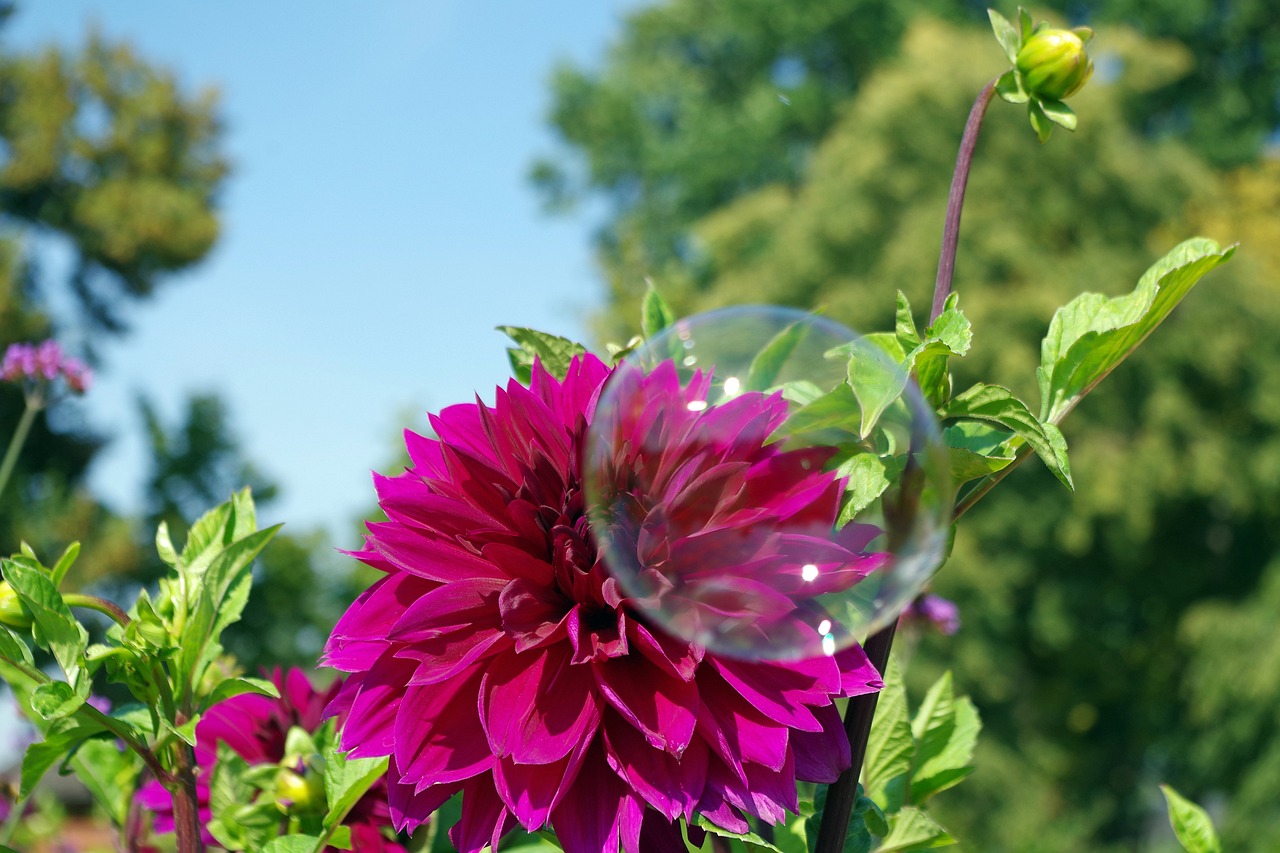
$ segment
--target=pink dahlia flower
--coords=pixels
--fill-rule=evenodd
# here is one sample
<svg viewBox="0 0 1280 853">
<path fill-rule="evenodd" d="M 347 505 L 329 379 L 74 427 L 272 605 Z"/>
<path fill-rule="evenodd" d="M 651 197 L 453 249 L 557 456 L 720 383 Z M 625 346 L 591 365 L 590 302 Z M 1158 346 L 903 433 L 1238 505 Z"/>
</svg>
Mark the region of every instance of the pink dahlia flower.
<svg viewBox="0 0 1280 853">
<path fill-rule="evenodd" d="M 330 710 L 347 715 L 341 740 L 354 757 L 390 756 L 389 805 L 397 828 L 413 828 L 459 790 L 463 793 L 462 815 L 450 838 L 461 853 L 476 853 L 514 827 L 552 826 L 567 853 L 685 851 L 677 819 L 702 814 L 721 827 L 745 832 L 750 816 L 774 824 L 797 808 L 796 780 L 830 783 L 850 764 L 850 749 L 833 699 L 880 689 L 880 677 L 857 646 L 831 656 L 782 663 L 725 659 L 664 633 L 636 610 L 604 566 L 586 516 L 581 482 L 584 441 L 609 369 L 593 356 L 576 357 L 562 382 L 535 363 L 529 388 L 512 380 L 490 407 L 479 402 L 450 407 L 430 419 L 437 440 L 405 433 L 412 467 L 397 477 L 374 476 L 386 522 L 371 524 L 360 560 L 387 573 L 357 599 L 338 623 L 326 647 L 325 663 L 352 674 Z M 767 526 L 796 511 L 799 493 L 830 531 L 837 516 L 841 483 L 810 460 L 799 483 L 777 475 L 793 460 L 767 437 L 787 413 L 781 398 L 745 393 L 737 409 L 718 406 L 700 416 L 683 403 L 706 388 L 681 388 L 673 371 L 658 371 L 642 381 L 671 398 L 663 425 L 682 435 L 699 416 L 741 417 L 737 439 L 687 461 L 691 467 L 653 494 L 634 494 L 636 506 L 676 515 L 726 465 L 735 470 L 737 492 L 718 492 L 716 524 Z M 642 458 L 637 444 L 623 446 L 609 471 L 622 471 L 662 461 Z M 688 544 L 680 524 L 662 524 L 649 535 L 681 536 L 664 551 Z M 645 554 L 664 548 L 646 539 Z"/>
<path fill-rule="evenodd" d="M 278 699 L 256 694 L 242 694 L 212 705 L 196 726 L 197 793 L 202 834 L 206 844 L 217 844 L 205 828 L 212 817 L 210 806 L 210 781 L 217 758 L 217 743 L 225 743 L 250 764 L 276 764 L 285 759 L 287 733 L 294 725 L 312 733 L 322 725 L 326 709 L 342 687 L 340 680 L 325 690 L 317 691 L 302 670 L 293 668 L 284 676 L 278 668 L 272 674 L 272 680 L 280 694 Z M 380 780 L 349 812 L 343 823 L 352 828 L 353 843 L 363 841 L 354 849 L 371 853 L 404 853 L 404 848 L 382 837 L 381 829 L 392 825 L 385 780 Z M 172 833 L 174 829 L 173 804 L 169 793 L 157 780 L 150 780 L 138 794 L 138 805 L 154 815 L 152 829 L 159 833 Z M 337 853 L 337 848 L 325 849 Z"/>
</svg>

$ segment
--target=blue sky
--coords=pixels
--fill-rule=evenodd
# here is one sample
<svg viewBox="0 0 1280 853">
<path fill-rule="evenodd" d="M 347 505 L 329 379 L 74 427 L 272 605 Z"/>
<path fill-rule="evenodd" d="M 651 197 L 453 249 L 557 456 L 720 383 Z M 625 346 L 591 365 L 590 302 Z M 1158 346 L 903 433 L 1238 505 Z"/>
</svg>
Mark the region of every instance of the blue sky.
<svg viewBox="0 0 1280 853">
<path fill-rule="evenodd" d="M 368 471 L 389 463 L 404 425 L 425 426 L 425 412 L 491 392 L 508 374 L 499 324 L 531 326 L 578 339 L 600 292 L 589 243 L 590 217 L 547 218 L 525 176 L 534 156 L 556 150 L 546 123 L 550 72 L 558 59 L 597 64 L 635 0 L 541 0 L 537 3 L 385 0 L 368 4 L 58 0 L 23 4 L 2 35 L 8 49 L 81 44 L 91 24 L 111 39 L 128 40 L 146 59 L 172 68 L 188 90 L 214 85 L 220 93 L 234 171 L 221 202 L 224 236 L 209 259 L 131 313 L 132 335 L 107 348 L 104 374 L 87 401 L 89 421 L 115 438 L 92 473 L 92 487 L 121 511 L 137 508 L 145 460 L 133 398 L 144 389 L 173 418 L 187 392 L 216 391 L 227 399 L 247 454 L 284 489 L 266 520 L 285 520 L 295 532 L 324 524 L 350 545 L 352 520 L 374 503 Z"/>
</svg>

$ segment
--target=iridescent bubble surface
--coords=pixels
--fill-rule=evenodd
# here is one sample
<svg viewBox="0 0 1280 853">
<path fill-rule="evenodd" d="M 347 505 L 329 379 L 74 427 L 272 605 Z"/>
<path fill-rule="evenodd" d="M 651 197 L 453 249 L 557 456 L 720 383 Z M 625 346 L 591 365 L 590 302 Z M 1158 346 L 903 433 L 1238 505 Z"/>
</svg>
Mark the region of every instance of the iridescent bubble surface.
<svg viewBox="0 0 1280 853">
<path fill-rule="evenodd" d="M 703 314 L 679 321 L 628 355 L 606 383 L 594 412 L 584 457 L 583 481 L 592 533 L 607 568 L 639 617 L 718 654 L 747 659 L 797 659 L 836 653 L 892 622 L 926 582 L 943 558 L 951 510 L 948 450 L 941 443 L 938 423 L 917 389 L 886 351 L 884 336 L 863 337 L 823 317 L 778 307 L 741 307 Z"/>
</svg>

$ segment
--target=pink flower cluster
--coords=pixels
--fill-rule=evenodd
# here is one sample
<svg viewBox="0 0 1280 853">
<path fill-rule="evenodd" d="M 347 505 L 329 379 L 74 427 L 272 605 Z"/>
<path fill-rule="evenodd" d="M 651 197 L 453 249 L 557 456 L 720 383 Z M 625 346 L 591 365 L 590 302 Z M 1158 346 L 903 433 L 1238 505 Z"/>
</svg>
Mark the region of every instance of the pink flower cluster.
<svg viewBox="0 0 1280 853">
<path fill-rule="evenodd" d="M 8 347 L 0 364 L 0 379 L 13 382 L 19 381 L 52 382 L 61 376 L 73 393 L 83 394 L 92 383 L 92 372 L 82 361 L 66 355 L 55 340 L 47 340 L 40 343 L 15 343 Z"/>
</svg>

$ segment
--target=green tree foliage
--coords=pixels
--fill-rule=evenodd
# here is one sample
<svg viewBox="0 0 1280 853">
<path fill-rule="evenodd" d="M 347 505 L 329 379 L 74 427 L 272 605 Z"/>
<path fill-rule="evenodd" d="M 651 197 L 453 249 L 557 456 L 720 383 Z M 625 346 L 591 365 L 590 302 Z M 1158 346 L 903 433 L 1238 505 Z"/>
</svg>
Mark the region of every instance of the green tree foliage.
<svg viewBox="0 0 1280 853">
<path fill-rule="evenodd" d="M 1274 522 L 1280 491 L 1280 412 L 1267 389 L 1280 385 L 1280 310 L 1273 236 L 1279 228 L 1273 162 L 1219 173 L 1185 143 L 1136 121 L 1132 106 L 1188 77 L 1197 57 L 1174 42 L 1153 43 L 1119 26 L 1098 36 L 1099 77 L 1073 100 L 1081 128 L 1038 146 L 1021 110 L 993 104 L 970 181 L 957 268 L 957 288 L 977 336 L 956 383 L 993 378 L 1034 401 L 1038 344 L 1055 307 L 1082 290 L 1124 293 L 1153 259 L 1196 230 L 1223 241 L 1255 237 L 1066 422 L 1078 492 L 1070 497 L 1044 471 L 1019 471 L 967 518 L 938 588 L 961 603 L 966 626 L 949 645 L 924 644 L 914 663 L 922 678 L 935 674 L 946 657 L 985 719 L 975 775 L 937 807 L 941 821 L 977 849 L 1000 851 L 1133 850 L 1166 818 L 1155 784 L 1166 780 L 1200 801 L 1228 798 L 1224 834 L 1245 850 L 1269 851 L 1266 817 L 1250 804 L 1274 788 L 1277 701 L 1239 713 L 1226 689 L 1194 676 L 1247 649 L 1247 640 L 1202 628 L 1228 612 L 1263 619 L 1252 603 L 1280 546 Z M 589 106 L 568 95 L 595 88 L 616 93 L 604 116 L 636 110 L 662 90 L 684 99 L 692 70 L 637 69 L 647 21 L 694 14 L 677 1 L 639 15 L 599 76 L 558 93 L 556 121 L 582 109 L 566 136 L 586 163 L 618 157 L 613 173 L 638 176 L 629 186 L 592 172 L 595 185 L 615 202 L 601 257 L 611 288 L 606 330 L 628 329 L 647 275 L 682 313 L 742 301 L 816 306 L 861 330 L 892 328 L 893 289 L 903 289 L 915 305 L 928 305 L 950 173 L 965 116 L 980 86 L 1000 72 L 1003 59 L 978 15 L 964 28 L 919 14 L 853 87 L 832 95 L 831 123 L 819 131 L 796 174 L 778 174 L 772 148 L 761 145 L 754 166 L 745 151 L 732 167 L 745 170 L 733 191 L 645 230 L 683 190 L 646 183 L 656 149 L 626 150 L 608 133 L 590 135 Z M 672 126 L 696 186 L 723 166 L 718 142 L 703 143 L 692 120 Z M 1210 725 L 1230 733 L 1230 749 L 1197 748 Z M 629 94 L 623 85 L 630 71 L 645 80 L 643 93 Z M 679 252 L 630 250 L 672 240 Z M 751 116 L 745 99 L 736 104 L 744 122 Z"/>
</svg>

